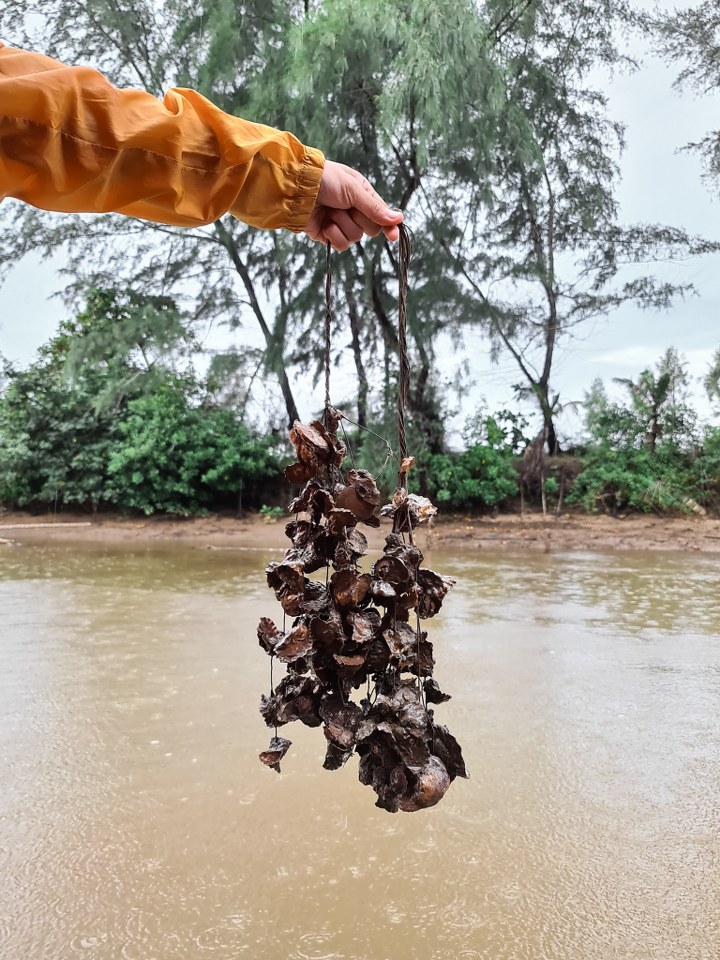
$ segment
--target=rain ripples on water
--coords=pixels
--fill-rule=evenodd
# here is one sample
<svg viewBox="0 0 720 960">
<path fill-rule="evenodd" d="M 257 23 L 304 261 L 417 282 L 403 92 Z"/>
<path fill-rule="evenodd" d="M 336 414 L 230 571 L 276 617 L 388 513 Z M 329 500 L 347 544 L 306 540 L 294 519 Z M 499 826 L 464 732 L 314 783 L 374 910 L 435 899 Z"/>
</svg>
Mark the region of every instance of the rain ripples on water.
<svg viewBox="0 0 720 960">
<path fill-rule="evenodd" d="M 431 563 L 459 580 L 435 628 L 439 683 L 455 693 L 442 716 L 463 740 L 471 781 L 457 783 L 439 807 L 403 819 L 372 808 L 352 768 L 327 775 L 314 731 L 299 730 L 280 778 L 256 764 L 268 734 L 257 714 L 257 693 L 269 686 L 268 662 L 257 647 L 255 624 L 268 611 L 263 569 L 277 555 L 267 552 L 22 547 L 0 551 L 0 954 L 10 960 L 130 960 L 250 957 L 261 960 L 717 960 L 720 938 L 720 800 L 720 605 L 716 600 L 720 559 L 686 554 L 432 554 Z"/>
</svg>

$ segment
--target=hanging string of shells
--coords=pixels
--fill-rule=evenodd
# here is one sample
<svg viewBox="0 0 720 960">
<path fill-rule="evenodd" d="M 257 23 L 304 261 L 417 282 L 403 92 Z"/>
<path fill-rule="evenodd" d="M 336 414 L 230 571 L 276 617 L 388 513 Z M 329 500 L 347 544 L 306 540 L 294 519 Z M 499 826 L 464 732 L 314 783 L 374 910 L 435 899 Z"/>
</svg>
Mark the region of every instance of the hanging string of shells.
<svg viewBox="0 0 720 960">
<path fill-rule="evenodd" d="M 455 778 L 467 776 L 459 744 L 446 727 L 435 722 L 433 707 L 450 699 L 433 678 L 433 646 L 420 622 L 435 617 L 454 581 L 422 566 L 424 556 L 414 542 L 413 531 L 437 512 L 429 500 L 408 492 L 407 476 L 414 462 L 406 451 L 402 416 L 398 485 L 391 502 L 379 509 L 381 495 L 371 473 L 354 467 L 343 473 L 346 447 L 337 432 L 344 415 L 330 405 L 327 388 L 324 418 L 304 425 L 296 421 L 290 435 L 298 460 L 284 470 L 287 480 L 302 488 L 288 508 L 294 516 L 285 529 L 291 543 L 282 560 L 266 567 L 267 582 L 283 609 L 283 630 L 270 618 L 262 617 L 257 630 L 260 645 L 272 659 L 285 665 L 286 673 L 261 701 L 260 714 L 275 733 L 259 760 L 276 771 L 292 742 L 278 735 L 278 728 L 294 721 L 322 729 L 326 743 L 325 768 L 332 771 L 342 767 L 355 752 L 359 756 L 359 781 L 375 790 L 377 806 L 391 812 L 412 812 L 438 804 Z M 369 548 L 362 526 L 380 527 L 378 514 L 393 519 L 381 556 L 363 573 L 362 560 Z M 404 336 L 404 311 L 400 310 L 401 332 Z"/>
</svg>

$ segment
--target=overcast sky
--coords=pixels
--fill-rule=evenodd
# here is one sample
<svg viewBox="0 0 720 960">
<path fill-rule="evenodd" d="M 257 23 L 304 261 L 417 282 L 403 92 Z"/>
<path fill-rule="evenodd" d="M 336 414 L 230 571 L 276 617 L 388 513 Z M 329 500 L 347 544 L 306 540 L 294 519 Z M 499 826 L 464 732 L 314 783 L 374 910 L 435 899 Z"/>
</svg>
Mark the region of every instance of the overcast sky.
<svg viewBox="0 0 720 960">
<path fill-rule="evenodd" d="M 627 148 L 622 160 L 622 182 L 618 193 L 623 222 L 649 221 L 669 224 L 720 241 L 720 204 L 703 184 L 698 158 L 678 150 L 720 124 L 720 97 L 696 99 L 689 93 L 679 94 L 672 90 L 672 72 L 648 55 L 638 73 L 616 79 L 610 87 L 610 115 L 626 123 Z M 654 273 L 679 282 L 693 282 L 699 295 L 679 303 L 667 313 L 645 313 L 631 307 L 622 308 L 609 318 L 581 330 L 582 339 L 566 344 L 556 359 L 554 385 L 566 400 L 580 400 L 594 378 L 632 377 L 656 361 L 669 346 L 676 346 L 687 360 L 690 372 L 696 379 L 704 374 L 720 341 L 720 255 L 680 264 L 660 264 Z M 30 257 L 15 267 L 0 293 L 0 353 L 22 365 L 31 361 L 38 346 L 52 335 L 64 312 L 60 301 L 49 297 L 63 285 L 56 272 L 57 264 Z M 480 397 L 485 396 L 491 409 L 512 405 L 512 386 L 519 378 L 515 366 L 507 361 L 493 366 L 487 359 L 487 347 L 479 333 L 467 335 L 464 356 L 471 359 L 473 387 L 465 392 L 458 423 L 473 410 Z M 303 417 L 319 405 L 307 386 L 298 384 Z M 459 361 L 447 344 L 442 346 L 440 362 L 450 376 Z M 698 387 L 695 401 L 704 414 L 710 410 Z M 336 382 L 336 395 L 342 394 L 342 380 Z"/>
</svg>

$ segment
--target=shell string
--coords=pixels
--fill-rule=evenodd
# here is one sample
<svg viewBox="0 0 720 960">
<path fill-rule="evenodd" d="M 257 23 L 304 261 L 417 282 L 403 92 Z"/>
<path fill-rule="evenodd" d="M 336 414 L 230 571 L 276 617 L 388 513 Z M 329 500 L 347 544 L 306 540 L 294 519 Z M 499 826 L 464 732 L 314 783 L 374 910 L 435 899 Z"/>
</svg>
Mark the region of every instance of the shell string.
<svg viewBox="0 0 720 960">
<path fill-rule="evenodd" d="M 410 545 L 414 542 L 410 508 L 407 502 L 408 484 L 408 456 L 406 418 L 410 379 L 410 363 L 407 339 L 407 302 L 409 285 L 408 278 L 412 250 L 410 230 L 403 224 L 399 224 L 398 253 L 398 334 L 399 368 L 398 390 L 396 410 L 400 466 L 398 474 L 398 490 L 405 494 L 405 506 L 397 508 L 393 529 L 401 532 L 406 529 Z M 324 374 L 325 380 L 325 421 L 329 424 L 330 400 L 331 342 L 333 314 L 332 283 L 332 247 L 328 241 L 326 245 Z M 424 702 L 420 665 L 421 649 L 421 632 L 419 618 L 416 614 L 416 647 L 418 691 L 420 699 Z M 378 476 L 383 473 L 389 462 L 395 455 L 389 443 L 381 437 L 387 448 L 386 460 Z M 342 428 L 353 465 L 355 467 L 355 456 L 341 420 Z M 356 423 L 343 415 L 353 425 L 378 437 L 373 431 Z M 405 513 L 404 522 L 400 512 Z"/>
<path fill-rule="evenodd" d="M 327 424 L 330 405 L 330 379 L 331 357 L 331 331 L 333 316 L 332 289 L 332 277 L 331 246 L 329 240 L 326 244 L 326 271 L 325 294 L 325 344 L 324 363 L 325 385 L 325 411 Z"/>
</svg>

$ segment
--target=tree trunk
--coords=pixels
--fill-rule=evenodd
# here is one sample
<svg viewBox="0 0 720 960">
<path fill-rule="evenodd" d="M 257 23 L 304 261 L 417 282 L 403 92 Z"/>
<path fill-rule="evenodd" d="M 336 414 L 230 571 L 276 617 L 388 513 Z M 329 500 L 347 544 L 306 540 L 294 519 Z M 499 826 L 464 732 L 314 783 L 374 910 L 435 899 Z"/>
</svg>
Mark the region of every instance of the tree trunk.
<svg viewBox="0 0 720 960">
<path fill-rule="evenodd" d="M 650 428 L 647 435 L 647 441 L 649 453 L 652 455 L 655 453 L 657 440 L 659 433 L 659 415 L 657 411 L 653 411 L 653 412 L 650 424 Z"/>
<path fill-rule="evenodd" d="M 283 365 L 280 372 L 276 374 L 278 377 L 286 408 L 288 419 L 288 429 L 292 428 L 295 421 L 300 419 L 300 415 L 296 406 L 286 370 Z"/>
<path fill-rule="evenodd" d="M 558 456 L 561 452 L 557 435 L 552 418 L 551 416 L 545 421 L 545 426 L 547 437 L 547 443 L 549 454 L 552 456 Z"/>
<path fill-rule="evenodd" d="M 285 403 L 288 417 L 288 428 L 292 427 L 293 423 L 300 418 L 292 391 L 282 355 L 282 344 L 278 344 L 269 327 L 256 295 L 253 282 L 248 269 L 241 256 L 233 237 L 219 219 L 214 225 L 215 230 L 222 246 L 226 249 L 242 281 L 248 296 L 251 307 L 260 327 L 264 337 L 267 351 L 277 357 L 272 366 L 272 370 L 278 378 Z"/>
<path fill-rule="evenodd" d="M 543 418 L 543 426 L 548 452 L 550 456 L 558 455 L 561 451 L 554 423 L 552 404 L 550 400 L 548 383 L 542 380 L 535 385 L 535 392 L 540 405 Z"/>
</svg>

